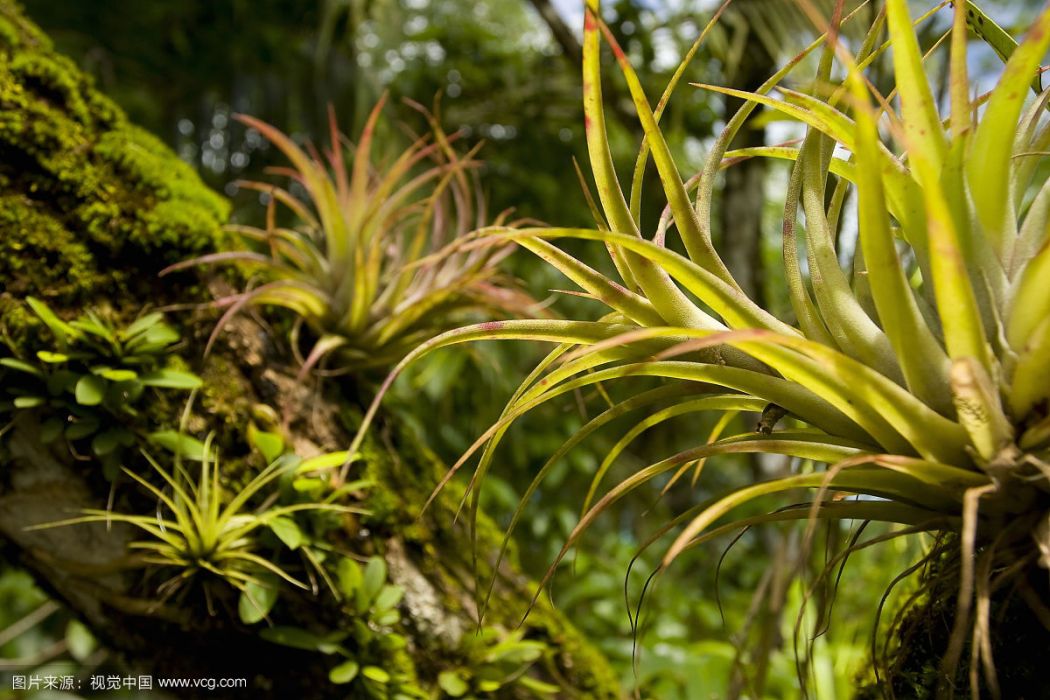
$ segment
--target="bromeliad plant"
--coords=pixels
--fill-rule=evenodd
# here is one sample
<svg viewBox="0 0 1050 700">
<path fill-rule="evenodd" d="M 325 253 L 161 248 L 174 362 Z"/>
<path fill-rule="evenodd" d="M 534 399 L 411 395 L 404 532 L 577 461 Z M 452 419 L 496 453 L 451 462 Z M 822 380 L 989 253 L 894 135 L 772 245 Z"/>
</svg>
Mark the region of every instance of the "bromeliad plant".
<svg viewBox="0 0 1050 700">
<path fill-rule="evenodd" d="M 133 555 L 127 564 L 171 575 L 157 586 L 159 606 L 178 593 L 187 594 L 191 583 L 200 583 L 209 612 L 215 615 L 214 600 L 232 590 L 240 593 L 239 610 L 243 622 L 252 623 L 263 619 L 276 601 L 280 585 L 308 588 L 275 562 L 274 551 L 263 551 L 262 534 L 270 530 L 282 549 L 303 550 L 304 537 L 293 516 L 305 512 L 364 513 L 360 508 L 321 500 L 278 504 L 280 479 L 313 470 L 316 464 L 332 458 L 328 455 L 303 461 L 289 454 L 278 457 L 234 494 L 220 481 L 221 467 L 209 438 L 201 444 L 184 435 L 183 449 L 176 451 L 170 471 L 147 452 L 142 453 L 161 486 L 126 466 L 122 471 L 158 500 L 155 512 L 141 515 L 87 508 L 80 516 L 34 527 L 47 528 L 93 523 L 125 523 L 140 531 L 145 537 L 128 545 Z M 197 467 L 189 467 L 181 459 L 187 444 L 200 444 Z M 339 464 L 346 460 L 346 453 L 336 453 Z M 316 565 L 316 560 L 307 553 L 306 560 Z M 191 468 L 199 468 L 195 477 Z"/>
<path fill-rule="evenodd" d="M 497 263 L 510 252 L 510 243 L 464 252 L 454 245 L 457 238 L 489 222 L 483 200 L 476 187 L 476 148 L 462 155 L 453 146 L 458 135 L 446 135 L 436 118 L 418 105 L 412 104 L 427 116 L 433 133 L 421 137 L 389 164 L 375 165 L 371 152 L 385 97 L 373 108 L 356 147 L 338 132 L 334 114 L 330 113 L 330 144 L 323 157 L 311 149 L 309 155 L 281 131 L 250 116 L 238 117 L 244 124 L 259 131 L 287 157 L 292 167 L 273 169 L 292 180 L 288 189 L 262 182 L 241 182 L 239 186 L 269 195 L 265 228 L 240 225 L 230 227 L 244 245 L 238 250 L 208 255 L 173 266 L 165 272 L 201 264 L 235 262 L 262 268 L 264 283 L 220 302 L 229 307 L 216 328 L 216 335 L 233 315 L 246 306 L 270 305 L 288 309 L 297 316 L 292 345 L 298 351 L 301 325 L 307 326 L 316 342 L 302 359 L 304 373 L 333 353 L 339 358 L 335 368 L 353 371 L 392 366 L 418 344 L 462 323 L 473 314 L 522 314 L 532 302 L 497 272 Z M 296 220 L 291 229 L 279 225 L 278 204 Z M 506 212 L 494 220 L 505 222 Z"/>
<path fill-rule="evenodd" d="M 749 485 L 683 514 L 662 532 L 680 528 L 662 559 L 663 568 L 701 540 L 745 525 L 783 520 L 880 521 L 939 535 L 939 572 L 954 580 L 959 599 L 940 678 L 951 683 L 972 628 L 970 683 L 996 690 L 989 600 L 1014 586 L 1044 621 L 1048 619 L 1045 578 L 1033 574 L 1050 566 L 1050 211 L 1050 185 L 1036 177 L 1050 142 L 1045 116 L 1048 93 L 1039 91 L 1038 69 L 1050 43 L 1050 6 L 1042 12 L 1019 47 L 970 2 L 956 4 L 948 35 L 948 106 L 935 100 L 906 0 L 888 0 L 854 56 L 835 39 L 844 15 L 839 1 L 830 31 L 753 93 L 699 85 L 748 100 L 715 142 L 700 174 L 684 181 L 659 127 L 660 116 L 705 30 L 653 109 L 627 58 L 601 19 L 597 0 L 588 0 L 584 38 L 584 105 L 591 166 L 601 207 L 597 229 L 534 228 L 483 232 L 498 239 L 513 240 L 551 263 L 609 310 L 599 322 L 560 320 L 495 322 L 462 328 L 423 345 L 399 366 L 437 347 L 481 339 L 525 339 L 559 344 L 517 390 L 500 419 L 451 470 L 446 480 L 478 449 L 483 449 L 470 487 L 471 509 L 477 511 L 477 485 L 491 467 L 497 446 L 510 424 L 540 404 L 575 390 L 645 376 L 666 380 L 655 388 L 614 401 L 550 458 L 522 500 L 526 502 L 558 459 L 593 432 L 622 416 L 642 413 L 640 427 L 703 411 L 765 411 L 759 429 L 710 441 L 652 464 L 599 494 L 608 459 L 596 476 L 581 519 L 558 557 L 559 561 L 601 512 L 642 485 L 719 454 L 762 453 L 791 456 L 797 471 L 782 478 Z M 749 156 L 793 160 L 784 214 L 783 265 L 795 321 L 778 319 L 742 292 L 712 243 L 712 201 L 719 170 Z M 603 110 L 599 47 L 603 35 L 615 54 L 645 134 L 627 197 L 613 167 Z M 802 143 L 729 152 L 729 144 L 758 104 L 807 126 Z M 995 88 L 976 96 L 967 75 L 967 23 L 1009 60 Z M 654 232 L 643 232 L 640 183 L 651 155 L 668 205 Z M 602 242 L 609 252 L 620 279 L 609 278 L 552 245 L 557 238 Z M 719 521 L 747 502 L 780 495 L 790 506 L 760 518 Z M 896 87 L 890 95 L 878 94 L 866 71 L 891 46 Z M 783 84 L 803 57 L 823 48 L 816 81 Z M 843 270 L 835 240 L 857 236 L 852 270 Z M 845 216 L 847 195 L 857 198 L 857 219 Z M 799 489 L 815 493 L 811 503 L 797 506 Z M 831 81 L 836 63 L 844 80 Z"/>
</svg>

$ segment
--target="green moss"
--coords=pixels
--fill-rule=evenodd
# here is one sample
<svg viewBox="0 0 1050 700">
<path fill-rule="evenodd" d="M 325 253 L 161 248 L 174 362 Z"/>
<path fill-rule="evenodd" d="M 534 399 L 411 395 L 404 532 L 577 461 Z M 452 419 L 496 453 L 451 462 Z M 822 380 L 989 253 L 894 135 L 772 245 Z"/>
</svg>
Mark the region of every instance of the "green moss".
<svg viewBox="0 0 1050 700">
<path fill-rule="evenodd" d="M 557 653 L 556 663 L 560 672 L 570 679 L 570 685 L 585 698 L 610 699 L 621 697 L 619 680 L 609 663 L 597 650 L 560 612 L 553 608 L 542 595 L 526 623 L 535 636 L 542 636 Z"/>
<path fill-rule="evenodd" d="M 24 347 L 27 343 L 30 332 L 39 326 L 38 319 L 29 311 L 27 307 L 8 293 L 1 293 L 0 298 L 0 341 L 10 347 Z"/>
<path fill-rule="evenodd" d="M 215 419 L 215 427 L 225 431 L 234 428 L 242 432 L 247 430 L 247 417 L 251 409 L 251 387 L 247 385 L 238 369 L 228 357 L 216 354 L 209 357 L 201 372 L 203 384 L 200 396 L 200 403 L 205 412 Z"/>
<path fill-rule="evenodd" d="M 0 279 L 4 279 L 4 294 L 22 296 L 46 290 L 49 296 L 68 298 L 78 297 L 91 289 L 93 282 L 98 276 L 94 259 L 87 247 L 44 207 L 24 195 L 0 195 L 0 230 L 7 232 L 17 231 L 19 235 L 5 235 L 0 238 Z"/>
<path fill-rule="evenodd" d="M 34 51 L 47 52 L 52 51 L 52 43 L 48 36 L 35 25 L 24 20 L 19 13 L 19 7 L 16 3 L 5 0 L 0 6 L 0 22 L 8 28 L 0 32 L 0 40 L 3 40 L 0 49 L 26 49 Z"/>
<path fill-rule="evenodd" d="M 160 252 L 166 261 L 173 261 L 214 246 L 218 232 L 216 222 L 224 220 L 228 213 L 227 202 L 201 184 L 190 166 L 174 157 L 160 141 L 140 128 L 126 125 L 103 134 L 93 149 L 105 169 L 104 179 L 127 183 L 127 187 L 116 191 L 106 203 L 109 211 L 134 211 L 138 215 L 124 227 L 108 227 L 98 230 L 104 223 L 112 220 L 111 216 L 87 216 L 85 223 L 97 236 L 115 235 L 121 244 L 130 243 L 152 253 Z"/>
<path fill-rule="evenodd" d="M 15 25 L 7 19 L 0 17 L 0 46 L 5 46 L 9 47 L 14 46 L 19 42 L 19 34 Z"/>
<path fill-rule="evenodd" d="M 22 297 L 30 294 L 45 297 L 58 308 L 71 308 L 92 297 L 156 297 L 141 287 L 156 286 L 156 272 L 166 265 L 214 246 L 229 210 L 226 201 L 203 185 L 191 168 L 154 137 L 129 123 L 120 108 L 94 88 L 91 80 L 68 59 L 55 53 L 48 38 L 22 17 L 17 6 L 8 0 L 0 0 L 0 274 L 6 294 Z"/>
</svg>

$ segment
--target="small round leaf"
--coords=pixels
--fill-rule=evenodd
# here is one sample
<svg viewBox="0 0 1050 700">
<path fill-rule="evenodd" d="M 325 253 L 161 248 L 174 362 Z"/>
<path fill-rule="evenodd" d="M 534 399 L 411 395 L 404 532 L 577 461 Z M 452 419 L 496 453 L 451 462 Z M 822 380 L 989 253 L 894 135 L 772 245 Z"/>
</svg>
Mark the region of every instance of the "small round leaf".
<svg viewBox="0 0 1050 700">
<path fill-rule="evenodd" d="M 358 674 L 359 670 L 359 664 L 355 661 L 349 660 L 331 669 L 329 673 L 329 680 L 335 684 L 343 684 L 351 682 Z"/>
</svg>

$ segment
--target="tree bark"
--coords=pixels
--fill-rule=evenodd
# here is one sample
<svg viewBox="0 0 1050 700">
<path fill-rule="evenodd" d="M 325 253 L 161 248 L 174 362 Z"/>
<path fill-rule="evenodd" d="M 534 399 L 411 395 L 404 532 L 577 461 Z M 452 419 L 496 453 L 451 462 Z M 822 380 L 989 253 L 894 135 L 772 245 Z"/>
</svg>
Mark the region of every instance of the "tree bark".
<svg viewBox="0 0 1050 700">
<path fill-rule="evenodd" d="M 247 317 L 235 320 L 206 361 L 199 356 L 215 318 L 209 286 L 220 289 L 224 281 L 187 275 L 158 279 L 158 270 L 219 245 L 228 207 L 159 141 L 128 123 L 120 109 L 101 94 L 9 0 L 0 0 L 0 354 L 26 355 L 46 347 L 40 326 L 22 303 L 27 296 L 41 297 L 65 319 L 99 306 L 116 318 L 131 320 L 147 306 L 192 309 L 167 320 L 181 326 L 183 359 L 205 382 L 189 424 L 194 434 L 214 433 L 236 489 L 235 471 L 249 469 L 248 417 L 260 405 L 286 411 L 286 442 L 302 457 L 346 448 L 360 418 L 360 387 L 326 382 L 320 387 L 299 383 L 289 352 Z M 30 571 L 45 590 L 87 624 L 129 667 L 160 676 L 249 678 L 243 697 L 381 697 L 329 682 L 333 656 L 271 644 L 259 635 L 268 623 L 248 625 L 238 619 L 235 591 L 207 605 L 200 597 L 187 596 L 157 604 L 156 580 L 125 566 L 128 542 L 142 534 L 101 524 L 27 530 L 28 526 L 69 518 L 85 508 L 106 509 L 111 485 L 94 462 L 78 456 L 62 440 L 42 445 L 38 414 L 19 411 L 0 448 L 0 534 L 6 557 Z M 427 694 L 436 694 L 439 673 L 471 663 L 466 646 L 478 625 L 474 600 L 475 564 L 467 528 L 453 524 L 460 493 L 451 487 L 420 517 L 421 507 L 445 469 L 419 437 L 389 418 L 373 430 L 355 474 L 376 483 L 360 503 L 370 514 L 346 518 L 332 545 L 361 557 L 378 555 L 386 559 L 390 582 L 405 588 L 400 621 L 385 631 L 407 640 L 403 649 L 377 662 L 395 665 Z M 544 652 L 526 675 L 559 687 L 559 697 L 613 698 L 620 692 L 607 662 L 542 598 L 522 628 L 525 638 L 543 643 Z M 348 646 L 354 644 L 355 614 L 320 585 L 315 591 L 283 591 L 269 621 L 323 634 L 351 630 Z M 516 627 L 536 588 L 511 562 L 498 569 L 493 603 L 483 624 L 504 636 Z M 477 573 L 484 582 L 493 572 L 488 555 L 498 549 L 499 532 L 484 518 L 480 519 Z M 116 508 L 155 512 L 157 504 L 126 480 L 115 484 Z M 150 419 L 177 426 L 181 406 L 151 406 Z M 496 696 L 530 697 L 519 684 L 506 684 Z"/>
</svg>

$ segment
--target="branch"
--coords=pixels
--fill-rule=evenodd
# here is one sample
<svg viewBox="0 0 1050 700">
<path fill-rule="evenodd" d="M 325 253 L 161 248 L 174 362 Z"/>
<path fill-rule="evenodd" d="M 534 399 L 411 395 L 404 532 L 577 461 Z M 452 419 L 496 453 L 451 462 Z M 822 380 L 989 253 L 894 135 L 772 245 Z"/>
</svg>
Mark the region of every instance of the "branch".
<svg viewBox="0 0 1050 700">
<path fill-rule="evenodd" d="M 572 61 L 575 65 L 582 66 L 582 48 L 576 36 L 549 0 L 530 0 L 532 5 L 549 28 L 555 40 L 561 48 L 564 55 Z"/>
</svg>

